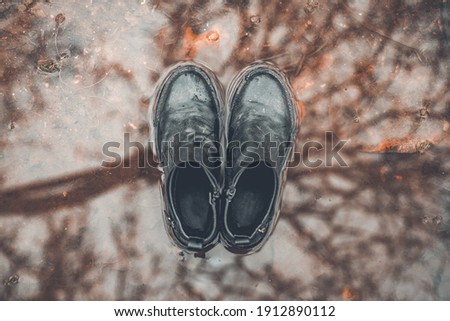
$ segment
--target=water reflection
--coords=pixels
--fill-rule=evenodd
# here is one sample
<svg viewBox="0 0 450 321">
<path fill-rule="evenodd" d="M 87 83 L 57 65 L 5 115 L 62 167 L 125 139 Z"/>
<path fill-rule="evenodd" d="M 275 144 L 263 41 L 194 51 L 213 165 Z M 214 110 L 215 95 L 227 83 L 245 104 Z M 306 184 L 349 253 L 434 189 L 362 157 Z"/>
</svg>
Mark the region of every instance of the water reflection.
<svg viewBox="0 0 450 321">
<path fill-rule="evenodd" d="M 2 49 L 0 67 L 2 103 L 0 117 L 0 299 L 408 299 L 450 299 L 449 231 L 450 205 L 449 161 L 448 18 L 442 1 L 424 1 L 194 1 L 168 3 L 153 1 L 79 3 L 51 1 L 0 4 Z M 305 107 L 298 144 L 314 139 L 323 142 L 327 129 L 349 142 L 344 151 L 349 167 L 291 168 L 280 222 L 269 242 L 259 253 L 246 257 L 231 256 L 220 245 L 200 259 L 182 253 L 169 243 L 163 228 L 156 171 L 136 167 L 145 150 L 124 155 L 130 162 L 130 168 L 100 168 L 102 144 L 109 141 L 123 142 L 123 132 L 145 145 L 148 133 L 146 122 L 148 101 L 156 81 L 170 65 L 184 59 L 197 59 L 213 69 L 225 85 L 238 70 L 257 59 L 274 61 L 288 73 L 296 94 Z"/>
</svg>

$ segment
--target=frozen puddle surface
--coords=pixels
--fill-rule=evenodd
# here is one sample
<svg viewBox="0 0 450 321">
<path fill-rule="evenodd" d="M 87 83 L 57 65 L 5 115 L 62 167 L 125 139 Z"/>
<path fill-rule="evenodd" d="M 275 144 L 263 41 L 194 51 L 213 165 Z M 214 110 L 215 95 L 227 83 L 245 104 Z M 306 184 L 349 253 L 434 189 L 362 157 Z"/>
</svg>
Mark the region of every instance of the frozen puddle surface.
<svg viewBox="0 0 450 321">
<path fill-rule="evenodd" d="M 272 1 L 263 6 L 252 0 L 247 5 L 218 2 L 168 4 L 146 0 L 121 2 L 99 1 L 50 1 L 45 3 L 21 2 L 0 5 L 1 26 L 0 193 L 0 299 L 235 299 L 400 299 L 411 300 L 450 299 L 450 244 L 449 115 L 449 22 L 440 1 L 403 1 L 401 5 L 386 1 L 321 2 L 317 1 Z M 148 137 L 147 111 L 154 84 L 170 65 L 189 58 L 206 63 L 226 86 L 236 72 L 257 59 L 271 60 L 285 70 L 304 111 L 297 151 L 308 141 L 327 143 L 326 131 L 347 142 L 341 151 L 347 167 L 337 165 L 311 168 L 302 164 L 289 170 L 281 218 L 272 237 L 260 252 L 244 258 L 230 254 L 219 245 L 201 259 L 182 253 L 170 243 L 163 228 L 157 171 L 137 168 L 144 155 L 136 156 L 136 148 L 124 156 L 129 167 L 102 167 L 102 145 L 113 140 L 123 146 L 126 132 L 131 140 L 145 145 Z M 324 155 L 318 152 L 313 159 L 323 159 Z"/>
</svg>

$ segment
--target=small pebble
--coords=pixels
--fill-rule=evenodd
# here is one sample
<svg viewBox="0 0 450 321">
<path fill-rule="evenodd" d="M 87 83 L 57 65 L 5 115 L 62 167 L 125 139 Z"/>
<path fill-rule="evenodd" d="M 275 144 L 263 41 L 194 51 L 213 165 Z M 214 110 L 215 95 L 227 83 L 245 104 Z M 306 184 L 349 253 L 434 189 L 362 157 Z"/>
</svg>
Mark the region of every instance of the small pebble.
<svg viewBox="0 0 450 321">
<path fill-rule="evenodd" d="M 208 33 L 207 37 L 208 41 L 214 41 L 212 42 L 218 41 L 220 37 L 218 33 L 216 31 L 212 31 Z"/>
<path fill-rule="evenodd" d="M 64 14 L 60 13 L 57 16 L 56 14 L 55 21 L 58 25 L 63 23 L 65 21 L 65 17 Z"/>
<path fill-rule="evenodd" d="M 257 15 L 254 15 L 250 17 L 250 19 L 251 23 L 255 24 L 259 24 L 261 22 L 261 18 Z"/>
<path fill-rule="evenodd" d="M 5 279 L 3 283 L 5 286 L 9 286 L 16 285 L 19 281 L 19 275 L 15 274 L 11 276 L 6 280 Z"/>
</svg>

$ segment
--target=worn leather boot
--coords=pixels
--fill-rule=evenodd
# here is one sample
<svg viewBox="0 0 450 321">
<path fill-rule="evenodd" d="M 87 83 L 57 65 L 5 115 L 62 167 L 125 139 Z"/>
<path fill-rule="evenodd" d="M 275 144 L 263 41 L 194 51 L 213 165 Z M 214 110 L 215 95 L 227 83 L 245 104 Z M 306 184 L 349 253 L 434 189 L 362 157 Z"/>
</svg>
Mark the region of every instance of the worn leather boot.
<svg viewBox="0 0 450 321">
<path fill-rule="evenodd" d="M 223 215 L 223 222 L 221 230 L 221 241 L 228 250 L 235 253 L 248 254 L 260 249 L 271 233 L 277 221 L 281 203 L 282 194 L 286 173 L 287 163 L 294 147 L 298 127 L 297 118 L 297 105 L 287 79 L 274 65 L 262 62 L 257 62 L 246 68 L 237 75 L 232 82 L 227 93 L 227 118 L 226 122 L 227 160 L 225 171 L 225 181 Z"/>
<path fill-rule="evenodd" d="M 196 63 L 186 62 L 177 65 L 169 70 L 159 83 L 153 96 L 149 115 L 152 145 L 161 170 L 161 188 L 163 197 L 164 219 L 167 231 L 177 246 L 189 252 L 202 253 L 213 247 L 218 242 L 218 216 L 221 185 L 221 157 L 220 141 L 222 137 L 222 121 L 223 91 L 220 84 L 210 70 Z"/>
</svg>

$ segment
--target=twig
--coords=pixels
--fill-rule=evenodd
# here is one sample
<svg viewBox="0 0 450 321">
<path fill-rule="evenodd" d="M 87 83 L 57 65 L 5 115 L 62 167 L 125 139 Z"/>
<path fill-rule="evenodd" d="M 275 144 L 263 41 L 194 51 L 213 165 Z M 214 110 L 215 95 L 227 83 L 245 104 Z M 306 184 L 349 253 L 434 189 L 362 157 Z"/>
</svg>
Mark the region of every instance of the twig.
<svg viewBox="0 0 450 321">
<path fill-rule="evenodd" d="M 387 35 L 382 31 L 375 26 L 367 22 L 361 22 L 357 19 L 353 13 L 351 8 L 349 8 L 347 4 L 344 4 L 344 7 L 347 12 L 352 19 L 361 24 L 361 26 L 370 31 L 387 40 L 392 42 L 397 45 L 401 47 L 407 48 L 409 50 L 415 53 L 420 63 L 423 63 L 424 58 L 421 54 L 419 50 L 416 48 L 403 43 L 394 39 Z"/>
</svg>

